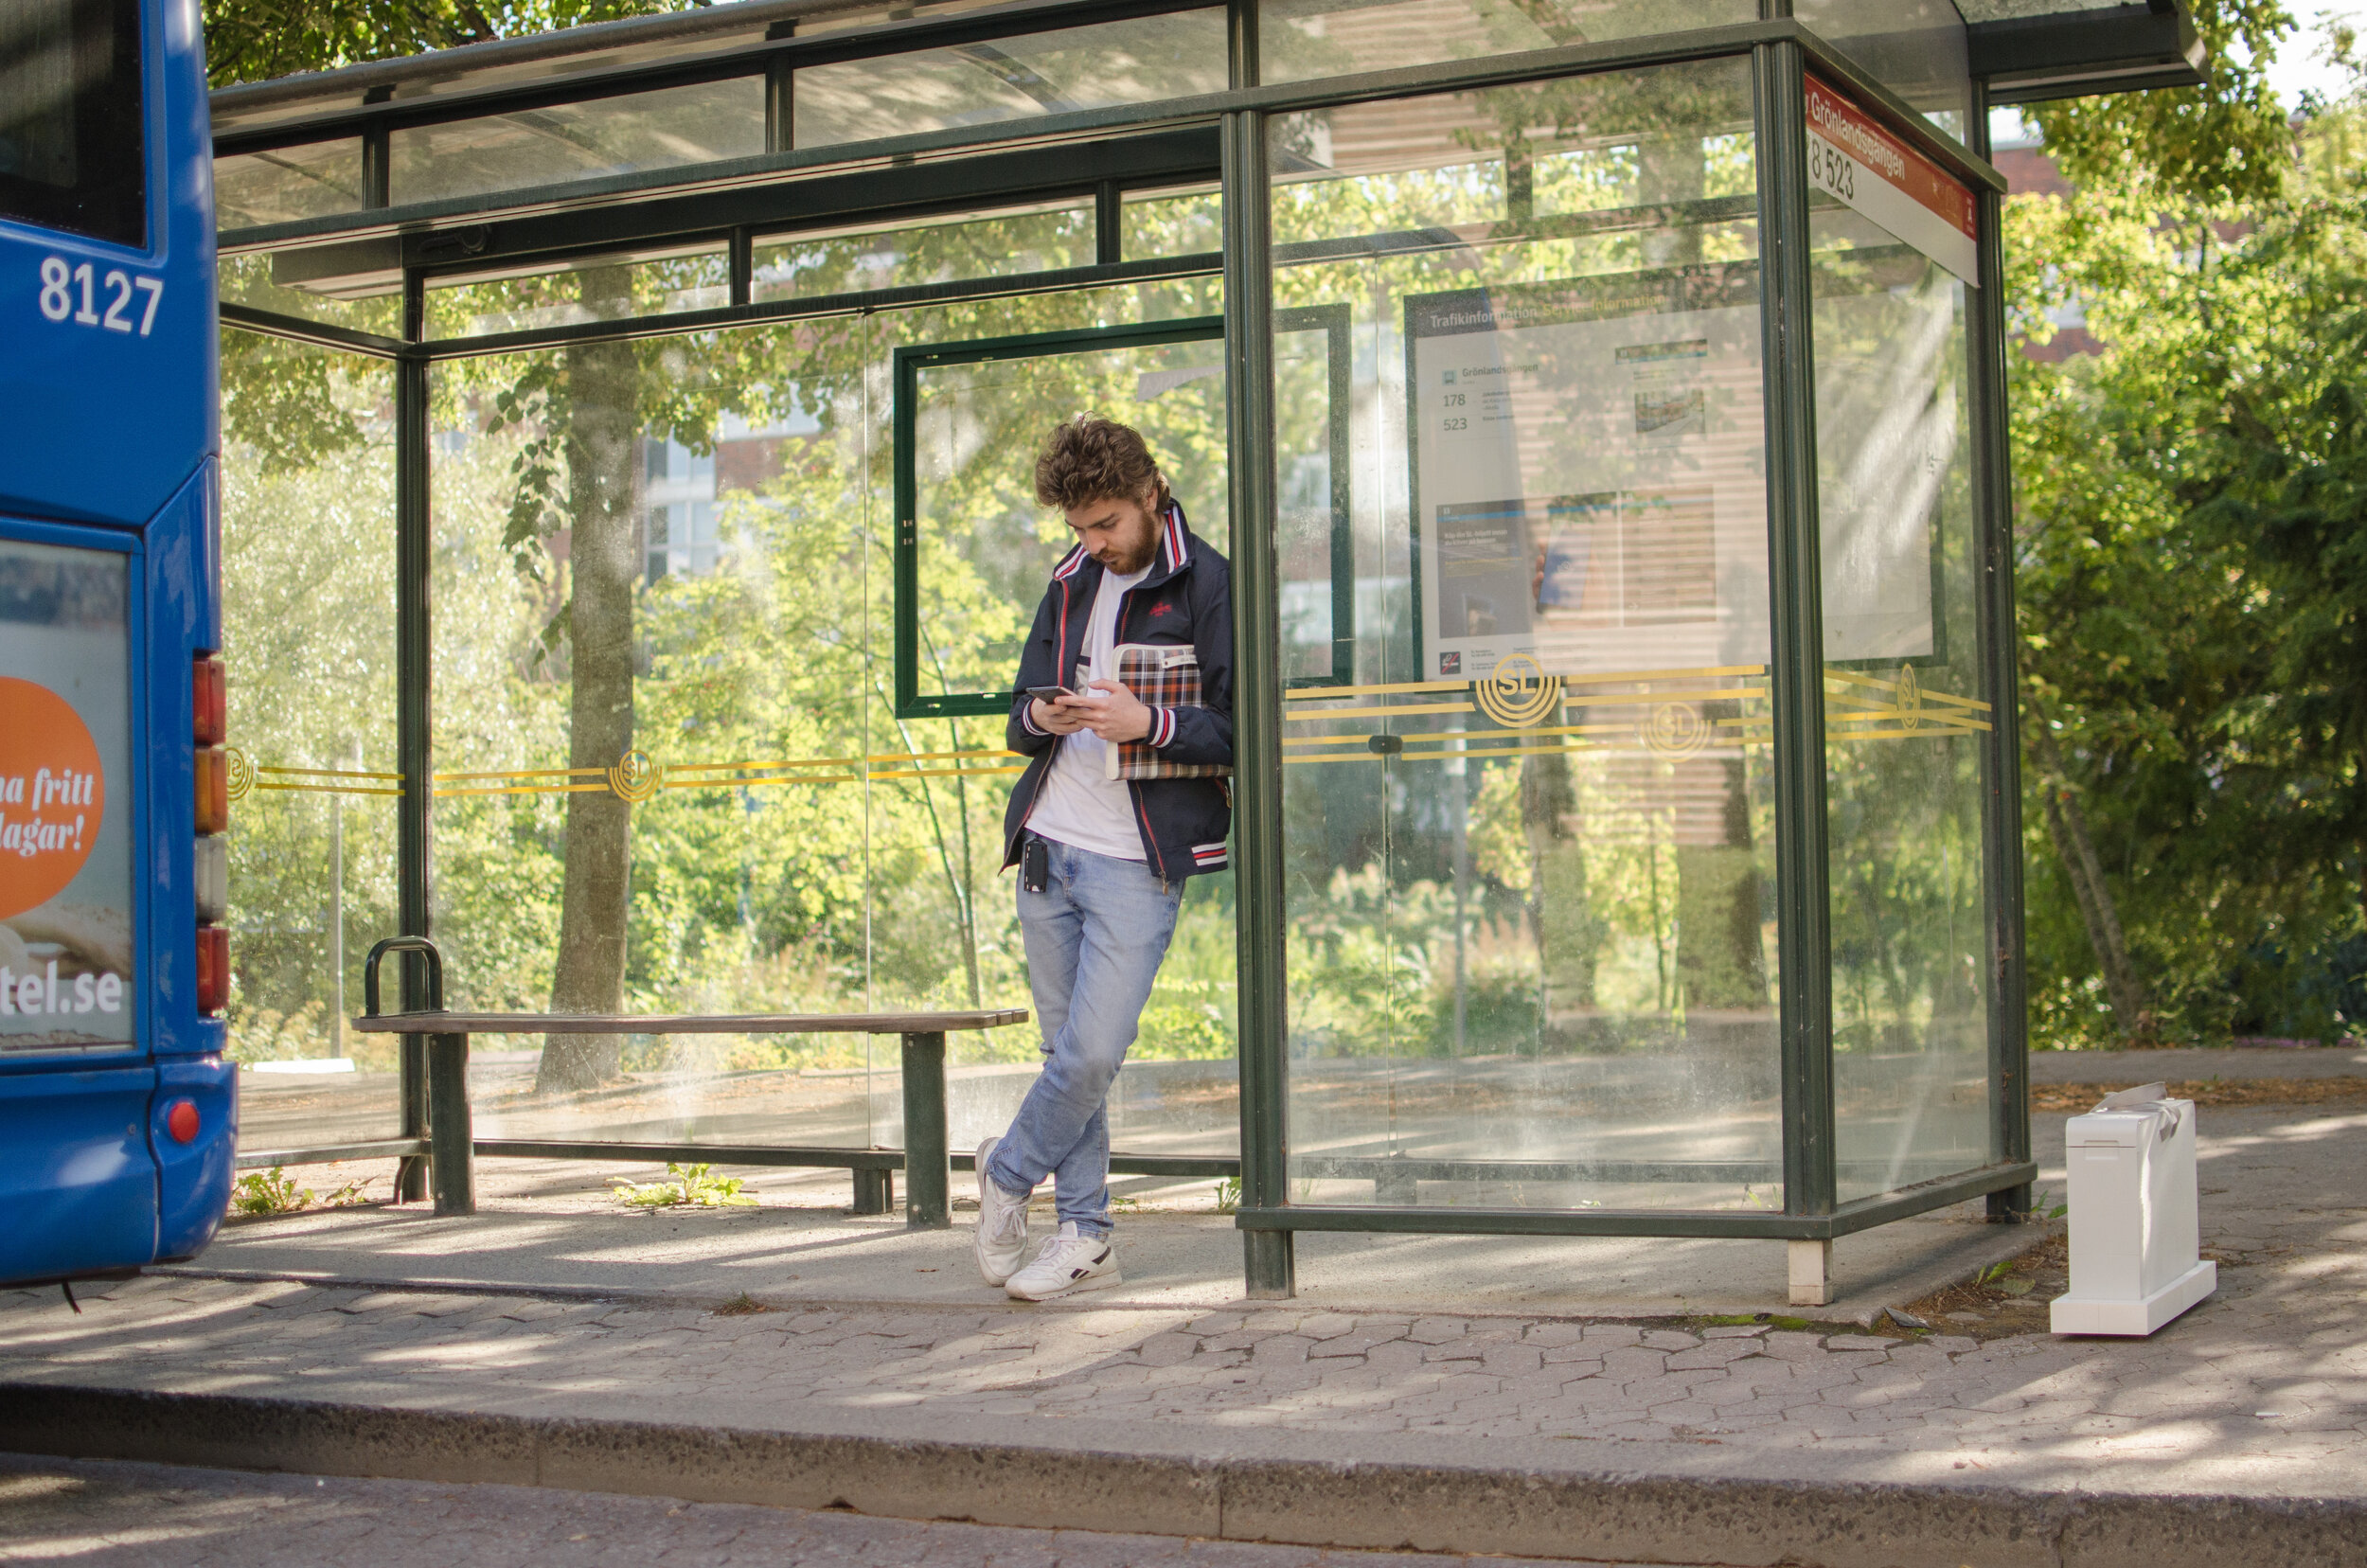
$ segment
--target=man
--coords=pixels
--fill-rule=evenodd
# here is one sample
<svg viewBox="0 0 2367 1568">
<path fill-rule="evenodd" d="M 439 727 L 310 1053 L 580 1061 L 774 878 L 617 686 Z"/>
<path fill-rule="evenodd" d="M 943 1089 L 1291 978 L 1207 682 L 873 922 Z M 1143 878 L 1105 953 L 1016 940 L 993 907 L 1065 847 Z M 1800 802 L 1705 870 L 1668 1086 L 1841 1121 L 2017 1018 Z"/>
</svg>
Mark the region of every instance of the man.
<svg viewBox="0 0 2367 1568">
<path fill-rule="evenodd" d="M 1055 569 L 1021 660 L 1007 744 L 1031 758 L 1007 806 L 1006 867 L 1022 867 L 1017 901 L 1046 1064 L 1005 1134 L 981 1143 L 977 1162 L 980 1214 L 974 1243 L 982 1275 L 1015 1298 L 1034 1301 L 1121 1283 L 1109 1215 L 1107 1093 L 1131 1043 L 1176 920 L 1186 877 L 1225 868 L 1231 806 L 1221 773 L 1232 765 L 1229 562 L 1195 537 L 1138 432 L 1104 419 L 1082 416 L 1054 431 L 1036 461 L 1035 489 L 1041 505 L 1059 508 L 1078 540 Z M 1054 1180 L 1059 1233 L 1023 1268 L 1028 1199 L 1046 1175 Z M 1144 646 L 1132 661 L 1156 667 L 1161 688 L 1188 695 L 1196 663 L 1199 704 L 1144 699 L 1116 679 L 1122 648 Z"/>
</svg>

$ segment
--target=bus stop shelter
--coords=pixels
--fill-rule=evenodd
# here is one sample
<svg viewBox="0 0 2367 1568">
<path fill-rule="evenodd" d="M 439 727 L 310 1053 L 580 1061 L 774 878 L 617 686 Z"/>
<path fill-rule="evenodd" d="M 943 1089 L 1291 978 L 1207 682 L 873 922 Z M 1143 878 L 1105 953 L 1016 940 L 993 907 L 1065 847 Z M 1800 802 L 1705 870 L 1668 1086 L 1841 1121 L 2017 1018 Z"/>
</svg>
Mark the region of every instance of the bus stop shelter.
<svg viewBox="0 0 2367 1568">
<path fill-rule="evenodd" d="M 1201 880 L 1113 1106 L 1117 1169 L 1216 1177 L 1242 1232 L 1251 1293 L 1288 1295 L 1297 1230 L 1762 1238 L 1789 1243 L 1796 1289 L 1820 1301 L 1833 1237 L 1984 1196 L 1999 1217 L 2030 1206 L 1998 175 L 1985 157 L 1993 105 L 2198 80 L 2193 29 L 2175 9 L 1934 0 L 1033 0 L 999 5 L 756 0 L 222 90 L 213 96 L 225 399 L 224 556 L 243 846 L 233 846 L 243 1039 L 290 1070 L 247 1097 L 266 1146 L 359 1149 L 423 1114 L 417 1056 L 387 1065 L 389 1126 L 329 1124 L 326 1062 L 355 1063 L 341 1022 L 363 935 L 435 935 L 456 1007 L 614 1013 L 628 991 L 675 1012 L 1025 1006 L 997 840 L 1016 645 L 1063 541 L 1029 494 L 1029 453 L 1053 421 L 1091 408 L 1144 429 L 1204 543 L 1231 558 L 1238 629 L 1232 868 Z M 897 1141 L 881 1067 L 803 1046 L 556 1037 L 475 1065 L 477 1129 L 512 1148 Z M 983 1036 L 951 1069 L 956 1147 L 1002 1125 L 1029 1066 Z"/>
</svg>

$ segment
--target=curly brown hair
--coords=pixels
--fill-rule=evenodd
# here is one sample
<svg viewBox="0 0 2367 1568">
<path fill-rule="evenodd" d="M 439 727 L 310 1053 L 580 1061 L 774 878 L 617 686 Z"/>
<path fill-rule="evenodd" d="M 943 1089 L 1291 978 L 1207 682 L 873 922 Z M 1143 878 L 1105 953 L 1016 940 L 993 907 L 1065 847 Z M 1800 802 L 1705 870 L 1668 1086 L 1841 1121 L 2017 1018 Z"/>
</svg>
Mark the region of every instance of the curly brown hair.
<svg viewBox="0 0 2367 1568">
<path fill-rule="evenodd" d="M 1082 414 L 1054 428 L 1038 454 L 1034 473 L 1036 496 L 1041 504 L 1066 511 L 1099 500 L 1134 500 L 1155 513 L 1165 508 L 1170 490 L 1142 435 L 1131 427 L 1094 415 Z"/>
</svg>

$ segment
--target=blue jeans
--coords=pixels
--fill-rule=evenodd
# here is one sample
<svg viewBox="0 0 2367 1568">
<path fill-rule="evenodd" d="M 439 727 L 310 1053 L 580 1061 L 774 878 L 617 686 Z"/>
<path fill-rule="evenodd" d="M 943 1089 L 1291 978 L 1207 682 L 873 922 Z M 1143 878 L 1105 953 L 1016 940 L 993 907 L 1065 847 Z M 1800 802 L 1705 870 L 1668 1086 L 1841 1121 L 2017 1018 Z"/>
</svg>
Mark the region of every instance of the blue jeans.
<svg viewBox="0 0 2367 1568">
<path fill-rule="evenodd" d="M 1139 1019 L 1175 928 L 1183 883 L 1163 884 L 1144 863 L 1114 859 L 1048 840 L 1049 872 L 1045 892 L 1018 891 L 1017 901 L 1045 1064 L 988 1162 L 988 1177 L 1006 1193 L 1030 1193 L 1048 1174 L 1055 1179 L 1057 1219 L 1076 1224 L 1080 1234 L 1107 1235 L 1111 1228 L 1107 1189 L 1109 1141 L 1106 1096 L 1137 1033 Z"/>
</svg>

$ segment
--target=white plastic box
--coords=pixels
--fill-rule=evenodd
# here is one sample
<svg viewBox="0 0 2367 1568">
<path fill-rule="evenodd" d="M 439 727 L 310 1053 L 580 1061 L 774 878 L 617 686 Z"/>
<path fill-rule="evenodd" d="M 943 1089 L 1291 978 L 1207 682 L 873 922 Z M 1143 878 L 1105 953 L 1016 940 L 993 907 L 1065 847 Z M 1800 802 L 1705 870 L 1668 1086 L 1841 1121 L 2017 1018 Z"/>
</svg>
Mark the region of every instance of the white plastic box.
<svg viewBox="0 0 2367 1568">
<path fill-rule="evenodd" d="M 2147 1336 L 2213 1292 L 2216 1284 L 2216 1264 L 2198 1259 L 2195 1108 L 2192 1101 L 2166 1098 L 2164 1085 L 2156 1084 L 2109 1096 L 2094 1112 L 2069 1119 L 2066 1126 L 2071 1290 L 2051 1305 L 2051 1328 L 2057 1334 Z"/>
</svg>

